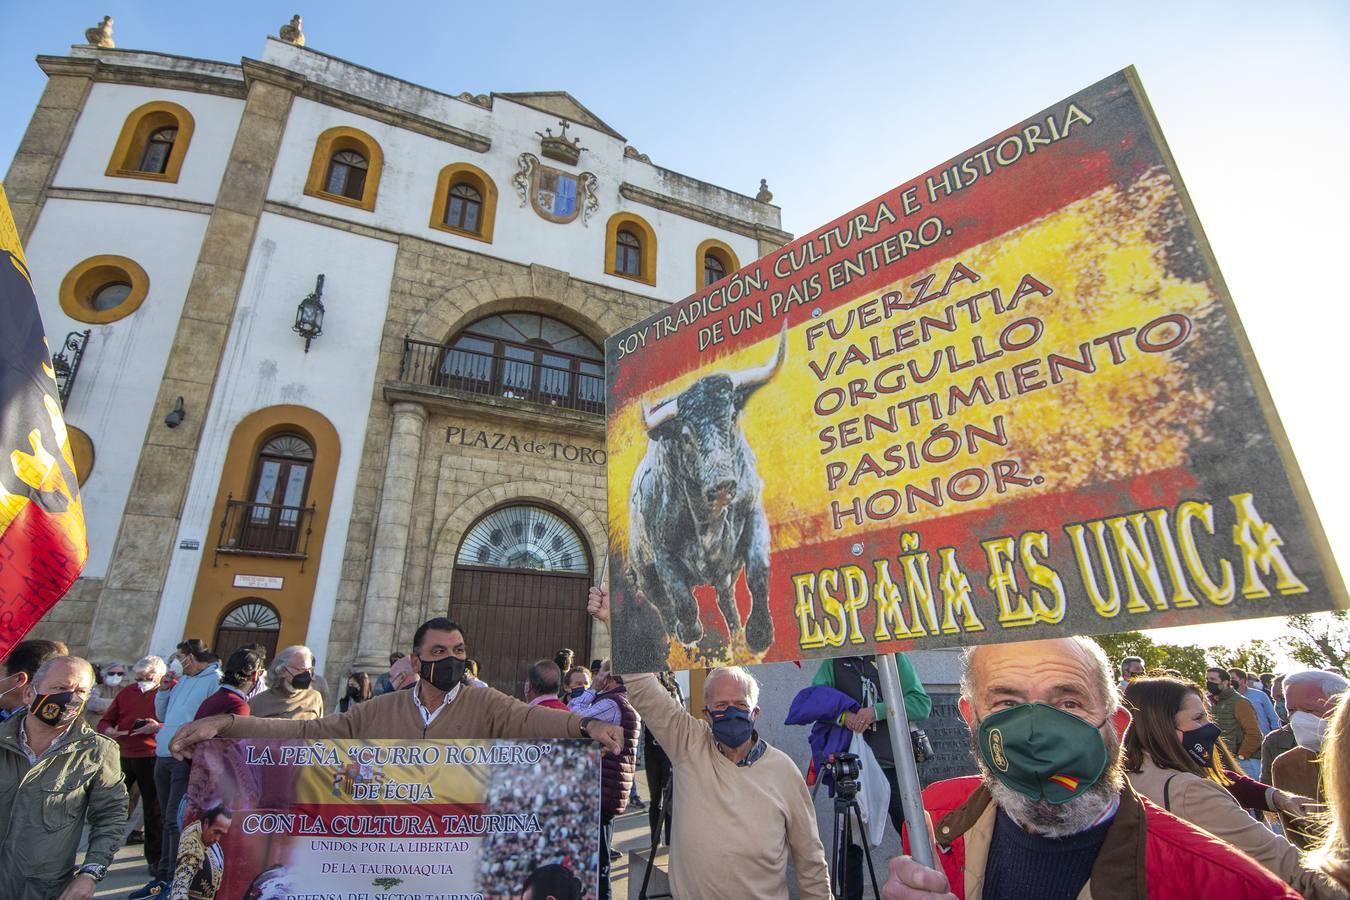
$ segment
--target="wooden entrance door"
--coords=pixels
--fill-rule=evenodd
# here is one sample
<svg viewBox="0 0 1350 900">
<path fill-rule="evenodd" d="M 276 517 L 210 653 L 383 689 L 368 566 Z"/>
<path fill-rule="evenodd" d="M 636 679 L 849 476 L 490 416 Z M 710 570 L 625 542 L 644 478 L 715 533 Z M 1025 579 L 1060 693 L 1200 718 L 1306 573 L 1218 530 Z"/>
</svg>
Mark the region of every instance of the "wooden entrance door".
<svg viewBox="0 0 1350 900">
<path fill-rule="evenodd" d="M 552 659 L 560 648 L 573 648 L 578 660 L 590 659 L 590 620 L 585 608 L 590 576 L 579 574 L 457 565 L 453 576 L 449 616 L 464 628 L 470 657 L 479 661 L 479 677 L 493 687 L 515 697 L 522 697 L 528 667 L 540 659 Z"/>
<path fill-rule="evenodd" d="M 259 598 L 248 598 L 235 604 L 223 617 L 215 635 L 212 650 L 221 659 L 222 667 L 233 651 L 243 646 L 257 643 L 265 648 L 269 664 L 276 656 L 280 626 L 280 620 L 274 606 Z"/>
</svg>

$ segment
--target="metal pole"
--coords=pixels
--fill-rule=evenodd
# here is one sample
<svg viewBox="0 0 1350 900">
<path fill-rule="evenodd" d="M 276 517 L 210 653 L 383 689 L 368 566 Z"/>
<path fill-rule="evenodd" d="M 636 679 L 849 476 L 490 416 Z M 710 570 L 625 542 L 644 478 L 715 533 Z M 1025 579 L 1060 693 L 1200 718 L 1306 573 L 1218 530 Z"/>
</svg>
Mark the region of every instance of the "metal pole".
<svg viewBox="0 0 1350 900">
<path fill-rule="evenodd" d="M 882 696 L 887 708 L 887 718 L 905 822 L 909 831 L 910 856 L 918 862 L 931 868 L 937 868 L 924 810 L 920 783 L 909 730 L 909 724 L 895 659 L 891 653 L 877 654 L 876 660 Z"/>
</svg>

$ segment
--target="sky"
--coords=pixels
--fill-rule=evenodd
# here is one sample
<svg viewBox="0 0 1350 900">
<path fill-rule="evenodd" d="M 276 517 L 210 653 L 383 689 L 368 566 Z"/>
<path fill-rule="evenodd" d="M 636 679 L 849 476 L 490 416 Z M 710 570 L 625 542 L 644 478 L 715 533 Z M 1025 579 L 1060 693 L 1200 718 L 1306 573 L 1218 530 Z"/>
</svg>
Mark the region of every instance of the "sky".
<svg viewBox="0 0 1350 900">
<path fill-rule="evenodd" d="M 6 169 L 46 80 L 32 59 L 38 54 L 63 54 L 105 15 L 113 15 L 117 46 L 227 61 L 261 57 L 264 39 L 297 11 L 303 15 L 308 46 L 446 93 L 567 90 L 658 165 L 752 195 L 766 178 L 788 231 L 801 235 L 1128 64 L 1137 68 L 1218 260 L 1335 553 L 1350 560 L 1350 479 L 1345 478 L 1346 380 L 1341 367 L 1350 335 L 1350 294 L 1334 272 L 1350 243 L 1350 2 L 1134 2 L 1127 5 L 1034 2 L 740 3 L 581 3 L 560 7 L 540 3 L 366 2 L 330 0 L 316 8 L 237 0 L 229 5 L 105 0 L 101 2 L 7 3 L 0 35 L 0 170 Z M 1158 638 L 1207 646 L 1278 636 L 1279 621 L 1249 620 L 1157 633 Z"/>
</svg>

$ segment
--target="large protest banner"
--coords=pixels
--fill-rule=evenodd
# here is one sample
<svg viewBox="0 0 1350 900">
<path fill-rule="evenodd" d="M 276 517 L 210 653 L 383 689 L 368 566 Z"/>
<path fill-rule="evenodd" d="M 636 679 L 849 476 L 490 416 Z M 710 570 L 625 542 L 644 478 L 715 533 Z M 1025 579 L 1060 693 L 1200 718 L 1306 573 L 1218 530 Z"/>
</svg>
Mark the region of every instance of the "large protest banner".
<svg viewBox="0 0 1350 900">
<path fill-rule="evenodd" d="M 389 741 L 329 740 L 309 742 L 216 739 L 195 751 L 183 817 L 183 834 L 174 884 L 187 896 L 213 896 L 219 900 L 278 900 L 321 896 L 357 900 L 435 900 L 518 897 L 534 872 L 544 888 L 574 877 L 580 881 L 584 898 L 596 897 L 600 814 L 600 760 L 594 744 L 577 741 Z"/>
<path fill-rule="evenodd" d="M 746 663 L 1108 632 L 1307 612 L 1347 605 L 1343 585 L 1232 303 L 1137 79 L 1130 69 L 1101 81 L 607 341 L 609 510 L 615 664 L 620 672 Z"/>
</svg>

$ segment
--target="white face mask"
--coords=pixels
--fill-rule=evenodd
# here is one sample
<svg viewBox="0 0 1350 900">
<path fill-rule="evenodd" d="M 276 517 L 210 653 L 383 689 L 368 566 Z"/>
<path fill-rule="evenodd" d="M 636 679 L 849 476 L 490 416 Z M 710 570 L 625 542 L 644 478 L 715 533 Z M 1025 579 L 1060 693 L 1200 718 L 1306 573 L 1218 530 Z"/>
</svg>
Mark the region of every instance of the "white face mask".
<svg viewBox="0 0 1350 900">
<path fill-rule="evenodd" d="M 143 693 L 145 693 L 155 689 L 156 683 L 152 681 L 137 681 L 136 684 L 137 688 Z"/>
<path fill-rule="evenodd" d="M 116 686 L 121 684 L 124 676 L 121 674 L 110 674 L 104 676 L 104 682 L 109 685 Z"/>
<path fill-rule="evenodd" d="M 168 668 L 175 676 L 180 676 L 184 674 L 184 669 L 181 660 L 176 657 L 170 661 Z"/>
<path fill-rule="evenodd" d="M 1298 746 L 1315 753 L 1321 752 L 1327 720 L 1305 711 L 1295 711 L 1290 717 L 1289 723 L 1293 731 Z"/>
</svg>

